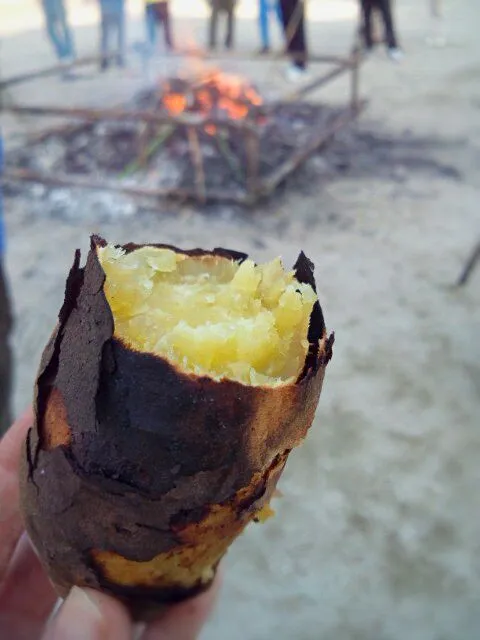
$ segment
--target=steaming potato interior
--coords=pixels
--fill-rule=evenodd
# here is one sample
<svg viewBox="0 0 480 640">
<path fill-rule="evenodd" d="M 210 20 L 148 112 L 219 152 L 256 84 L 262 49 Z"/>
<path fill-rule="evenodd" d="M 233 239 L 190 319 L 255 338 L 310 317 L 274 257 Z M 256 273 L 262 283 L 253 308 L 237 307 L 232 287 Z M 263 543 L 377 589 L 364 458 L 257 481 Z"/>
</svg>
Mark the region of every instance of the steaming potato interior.
<svg viewBox="0 0 480 640">
<path fill-rule="evenodd" d="M 252 385 L 276 385 L 292 381 L 302 372 L 308 348 L 307 334 L 312 307 L 317 297 L 310 285 L 299 283 L 292 272 L 285 271 L 279 258 L 258 267 L 251 259 L 240 263 L 216 256 L 192 257 L 166 249 L 145 247 L 127 254 L 120 248 L 109 245 L 98 249 L 98 256 L 106 275 L 105 293 L 114 316 L 115 335 L 135 350 L 157 354 L 176 364 L 184 371 L 219 379 L 226 378 Z"/>
</svg>

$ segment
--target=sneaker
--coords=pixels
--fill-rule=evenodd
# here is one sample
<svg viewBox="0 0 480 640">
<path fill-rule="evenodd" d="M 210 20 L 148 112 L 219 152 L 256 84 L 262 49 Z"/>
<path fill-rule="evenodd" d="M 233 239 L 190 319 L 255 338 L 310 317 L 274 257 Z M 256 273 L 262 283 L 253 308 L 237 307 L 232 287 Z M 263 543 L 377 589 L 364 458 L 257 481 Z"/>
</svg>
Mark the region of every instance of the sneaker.
<svg viewBox="0 0 480 640">
<path fill-rule="evenodd" d="M 395 62 L 399 62 L 403 59 L 404 55 L 403 51 L 401 49 L 394 47 L 392 47 L 388 49 L 388 55 L 391 60 Z"/>
<path fill-rule="evenodd" d="M 258 55 L 266 55 L 270 53 L 270 47 L 266 45 L 260 48 L 258 52 Z"/>
<path fill-rule="evenodd" d="M 305 68 L 299 67 L 293 64 L 286 68 L 285 75 L 287 80 L 293 83 L 301 82 L 309 77 L 308 71 Z"/>
</svg>

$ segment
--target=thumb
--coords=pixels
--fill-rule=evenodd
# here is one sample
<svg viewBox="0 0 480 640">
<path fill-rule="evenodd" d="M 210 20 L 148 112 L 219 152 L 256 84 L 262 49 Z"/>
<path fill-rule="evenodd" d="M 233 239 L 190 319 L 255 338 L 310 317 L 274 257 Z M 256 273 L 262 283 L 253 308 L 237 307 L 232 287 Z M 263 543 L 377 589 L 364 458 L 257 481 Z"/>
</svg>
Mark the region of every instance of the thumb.
<svg viewBox="0 0 480 640">
<path fill-rule="evenodd" d="M 218 571 L 213 583 L 208 590 L 193 598 L 173 606 L 161 617 L 156 621 L 147 626 L 145 633 L 141 636 L 141 640 L 196 640 L 210 615 L 218 598 L 221 584 L 221 575 Z"/>
<path fill-rule="evenodd" d="M 130 640 L 133 632 L 132 623 L 128 613 L 124 606 L 119 602 L 107 595 L 91 589 L 73 587 L 57 614 L 48 626 L 42 640 Z"/>
</svg>

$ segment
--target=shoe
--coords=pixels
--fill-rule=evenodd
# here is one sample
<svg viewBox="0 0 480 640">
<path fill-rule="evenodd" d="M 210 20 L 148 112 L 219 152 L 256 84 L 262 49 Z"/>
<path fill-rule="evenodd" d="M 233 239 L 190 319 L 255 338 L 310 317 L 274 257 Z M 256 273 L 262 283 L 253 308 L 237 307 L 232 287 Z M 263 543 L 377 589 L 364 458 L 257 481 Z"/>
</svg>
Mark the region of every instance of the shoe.
<svg viewBox="0 0 480 640">
<path fill-rule="evenodd" d="M 270 53 L 270 47 L 266 45 L 263 45 L 258 52 L 258 55 L 266 55 Z"/>
<path fill-rule="evenodd" d="M 293 64 L 286 68 L 285 75 L 287 80 L 293 83 L 301 82 L 309 77 L 308 71 L 305 68 L 299 67 Z"/>
<path fill-rule="evenodd" d="M 103 72 L 104 72 L 109 68 L 110 62 L 108 58 L 105 58 L 101 60 L 100 67 L 100 71 Z"/>
<path fill-rule="evenodd" d="M 401 49 L 394 47 L 392 47 L 388 49 L 388 55 L 391 60 L 395 62 L 399 62 L 403 59 L 404 55 L 403 51 Z"/>
</svg>

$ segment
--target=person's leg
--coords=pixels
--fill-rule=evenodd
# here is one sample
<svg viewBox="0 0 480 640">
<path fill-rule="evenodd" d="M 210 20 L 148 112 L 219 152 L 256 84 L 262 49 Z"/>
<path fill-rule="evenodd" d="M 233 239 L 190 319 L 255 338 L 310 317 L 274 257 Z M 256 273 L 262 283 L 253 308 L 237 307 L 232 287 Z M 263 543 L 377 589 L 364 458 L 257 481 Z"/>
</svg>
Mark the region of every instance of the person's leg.
<svg viewBox="0 0 480 640">
<path fill-rule="evenodd" d="M 126 56 L 126 22 L 125 11 L 123 7 L 117 12 L 116 17 L 117 39 L 118 44 L 117 49 L 117 62 L 118 66 L 125 66 Z"/>
<path fill-rule="evenodd" d="M 100 66 L 101 70 L 107 70 L 109 63 L 109 57 L 108 59 L 109 49 L 108 44 L 109 44 L 110 18 L 109 14 L 105 10 L 101 9 L 100 16 L 100 47 L 101 59 Z"/>
<path fill-rule="evenodd" d="M 234 36 L 235 12 L 235 8 L 233 0 L 227 10 L 227 28 L 226 33 L 225 46 L 228 50 L 233 48 Z"/>
<path fill-rule="evenodd" d="M 262 49 L 266 51 L 270 48 L 269 27 L 269 0 L 259 0 L 259 23 L 261 42 Z"/>
<path fill-rule="evenodd" d="M 385 32 L 385 38 L 387 45 L 388 49 L 397 49 L 398 47 L 397 39 L 396 37 L 390 0 L 377 0 L 377 3 L 382 16 Z"/>
<path fill-rule="evenodd" d="M 163 25 L 165 42 L 167 49 L 171 50 L 173 47 L 173 42 L 171 30 L 171 26 L 169 10 L 169 6 L 167 2 L 159 4 L 160 19 Z"/>
<path fill-rule="evenodd" d="M 145 14 L 146 22 L 147 40 L 150 51 L 154 50 L 156 42 L 156 32 L 157 28 L 156 21 L 155 9 L 154 5 L 146 5 L 146 10 Z"/>
<path fill-rule="evenodd" d="M 59 30 L 59 26 L 58 17 L 55 8 L 56 0 L 43 0 L 43 6 L 44 10 L 46 31 L 55 51 L 57 58 L 61 59 L 64 55 L 63 39 Z"/>
<path fill-rule="evenodd" d="M 56 0 L 56 7 L 63 44 L 63 49 L 64 55 L 61 57 L 73 59 L 75 56 L 75 49 L 73 37 L 71 30 L 68 24 L 67 14 L 65 9 L 64 0 Z"/>
<path fill-rule="evenodd" d="M 302 70 L 306 69 L 307 50 L 305 34 L 304 4 L 302 0 L 281 0 L 282 21 L 286 40 L 287 49 L 292 59 L 293 65 Z"/>
<path fill-rule="evenodd" d="M 209 24 L 209 46 L 212 50 L 216 47 L 218 22 L 219 8 L 217 0 L 213 0 L 211 8 L 211 12 Z"/>
<path fill-rule="evenodd" d="M 9 340 L 12 323 L 12 316 L 10 303 L 4 274 L 2 264 L 0 258 L 0 438 L 12 423 L 11 408 L 12 374 L 13 365 L 12 356 Z"/>
<path fill-rule="evenodd" d="M 278 22 L 279 20 L 280 25 L 282 25 L 282 10 L 280 0 L 273 0 L 273 8 L 277 16 Z"/>
<path fill-rule="evenodd" d="M 369 50 L 373 48 L 373 32 L 372 17 L 373 5 L 372 0 L 361 0 L 361 4 L 363 20 L 363 36 L 365 48 Z"/>
</svg>

